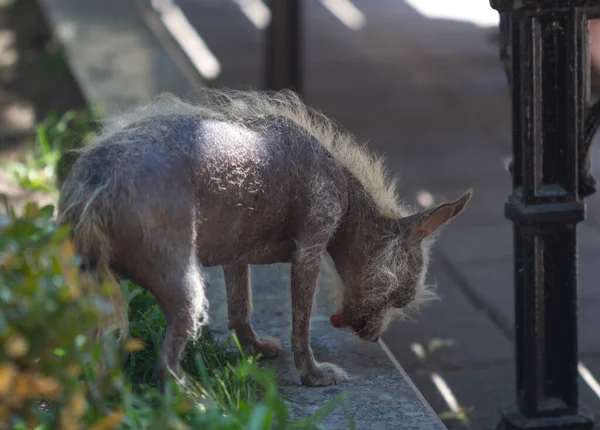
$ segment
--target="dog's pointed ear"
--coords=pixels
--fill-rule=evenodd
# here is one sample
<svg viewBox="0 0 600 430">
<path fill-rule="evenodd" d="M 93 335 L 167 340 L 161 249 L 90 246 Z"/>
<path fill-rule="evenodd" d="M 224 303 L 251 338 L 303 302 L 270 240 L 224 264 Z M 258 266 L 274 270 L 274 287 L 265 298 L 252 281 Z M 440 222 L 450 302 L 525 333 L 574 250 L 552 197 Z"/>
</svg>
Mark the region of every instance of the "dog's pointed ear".
<svg viewBox="0 0 600 430">
<path fill-rule="evenodd" d="M 401 226 L 404 233 L 409 240 L 413 240 L 420 241 L 430 236 L 437 231 L 440 227 L 448 222 L 462 211 L 470 200 L 472 196 L 472 189 L 470 189 L 458 199 L 452 202 L 442 204 L 434 208 L 419 212 L 399 220 Z"/>
</svg>

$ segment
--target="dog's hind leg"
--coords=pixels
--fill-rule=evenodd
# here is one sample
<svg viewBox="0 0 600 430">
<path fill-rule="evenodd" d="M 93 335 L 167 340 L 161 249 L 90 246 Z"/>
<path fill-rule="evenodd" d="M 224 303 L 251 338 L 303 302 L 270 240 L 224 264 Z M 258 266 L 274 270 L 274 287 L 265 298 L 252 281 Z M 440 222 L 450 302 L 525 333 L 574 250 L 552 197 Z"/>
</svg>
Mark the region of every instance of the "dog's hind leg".
<svg viewBox="0 0 600 430">
<path fill-rule="evenodd" d="M 249 266 L 244 264 L 231 264 L 223 267 L 227 293 L 229 329 L 234 330 L 243 349 L 253 354 L 259 354 L 264 358 L 272 358 L 278 356 L 281 352 L 281 347 L 278 340 L 270 338 L 258 338 L 251 325 L 252 299 L 252 293 L 250 271 Z"/>
<path fill-rule="evenodd" d="M 156 299 L 165 317 L 167 327 L 161 355 L 157 364 L 157 371 L 161 386 L 164 390 L 165 382 L 169 379 L 171 371 L 178 379 L 182 377 L 180 362 L 186 343 L 190 337 L 194 338 L 198 336 L 201 323 L 207 319 L 206 310 L 206 299 L 204 293 L 204 282 L 200 267 L 191 256 L 187 265 L 181 265 L 184 260 L 156 262 L 152 269 L 145 273 L 140 284 L 151 292 Z"/>
</svg>

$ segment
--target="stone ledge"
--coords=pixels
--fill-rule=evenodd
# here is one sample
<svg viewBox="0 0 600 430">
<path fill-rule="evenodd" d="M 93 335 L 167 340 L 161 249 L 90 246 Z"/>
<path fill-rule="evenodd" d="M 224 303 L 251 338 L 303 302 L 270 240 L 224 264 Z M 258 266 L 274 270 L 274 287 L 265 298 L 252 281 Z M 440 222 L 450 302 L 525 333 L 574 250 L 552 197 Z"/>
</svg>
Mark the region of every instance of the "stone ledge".
<svg viewBox="0 0 600 430">
<path fill-rule="evenodd" d="M 272 336 L 281 340 L 284 351 L 280 358 L 263 362 L 275 366 L 279 374 L 281 391 L 288 402 L 294 418 L 305 418 L 343 391 L 348 396 L 357 429 L 442 429 L 446 428 L 423 398 L 412 382 L 401 368 L 393 363 L 379 344 L 366 342 L 345 331 L 333 328 L 328 318 L 334 311 L 332 287 L 325 282 L 321 283 L 311 322 L 311 344 L 317 361 L 337 364 L 346 370 L 350 378 L 348 382 L 336 386 L 309 388 L 301 385 L 299 376 L 294 369 L 290 340 L 291 326 L 290 266 L 283 264 L 268 266 L 252 266 L 253 291 L 254 295 L 253 325 L 257 334 Z M 210 328 L 227 333 L 227 309 L 225 288 L 221 268 L 206 268 L 209 283 L 207 292 L 210 303 Z M 327 429 L 349 429 L 348 409 L 341 405 L 324 423 Z"/>
</svg>

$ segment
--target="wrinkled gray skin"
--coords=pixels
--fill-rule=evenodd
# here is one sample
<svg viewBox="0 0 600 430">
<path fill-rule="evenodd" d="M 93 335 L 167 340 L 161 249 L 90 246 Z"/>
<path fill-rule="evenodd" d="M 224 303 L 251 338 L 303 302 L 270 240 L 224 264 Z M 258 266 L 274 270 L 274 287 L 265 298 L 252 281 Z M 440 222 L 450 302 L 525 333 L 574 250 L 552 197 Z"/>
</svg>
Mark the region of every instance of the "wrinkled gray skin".
<svg viewBox="0 0 600 430">
<path fill-rule="evenodd" d="M 404 247 L 410 266 L 402 282 L 407 286 L 379 302 L 372 289 L 361 286 L 367 258 L 378 251 L 380 236 L 405 234 L 415 223 L 415 219 L 398 220 L 381 217 L 360 184 L 323 146 L 279 119 L 260 121 L 245 127 L 186 115 L 151 118 L 136 127 L 135 139 L 127 144 L 102 143 L 80 157 L 65 184 L 61 198 L 62 211 L 76 193 L 102 188 L 95 204 L 109 206 L 110 219 L 102 220 L 110 238 L 112 251 L 111 268 L 121 278 L 129 279 L 151 291 L 166 316 L 167 332 L 159 370 L 163 383 L 167 376 L 165 365 L 180 376 L 180 357 L 186 341 L 207 320 L 201 266 L 223 266 L 227 289 L 229 325 L 245 348 L 269 358 L 280 354 L 279 342 L 271 339 L 259 339 L 251 326 L 251 289 L 248 265 L 288 262 L 292 265 L 291 289 L 293 330 L 292 341 L 295 363 L 304 385 L 321 386 L 342 383 L 347 377 L 344 371 L 332 364 L 315 362 L 309 340 L 309 324 L 322 255 L 329 252 L 346 287 L 343 304 L 344 320 L 364 340 L 375 341 L 383 329 L 383 314 L 391 307 L 402 308 L 414 298 L 414 289 L 423 273 L 423 257 L 420 245 Z M 131 138 L 127 128 L 111 136 L 113 142 Z M 71 211 L 66 219 L 76 223 L 81 212 Z M 83 257 L 91 268 L 94 264 L 94 254 Z M 445 221 L 463 208 L 463 203 Z"/>
</svg>

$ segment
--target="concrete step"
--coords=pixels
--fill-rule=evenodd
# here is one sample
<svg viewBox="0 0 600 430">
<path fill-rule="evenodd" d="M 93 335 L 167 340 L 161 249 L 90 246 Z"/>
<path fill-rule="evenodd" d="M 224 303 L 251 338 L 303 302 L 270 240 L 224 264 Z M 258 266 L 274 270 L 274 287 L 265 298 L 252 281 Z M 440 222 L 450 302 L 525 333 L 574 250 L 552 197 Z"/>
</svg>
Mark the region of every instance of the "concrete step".
<svg viewBox="0 0 600 430">
<path fill-rule="evenodd" d="M 102 106 L 106 115 L 111 115 L 148 101 L 162 92 L 167 91 L 183 96 L 189 93 L 198 83 L 197 72 L 187 63 L 183 54 L 165 46 L 172 43 L 160 28 L 153 31 L 149 24 L 159 25 L 143 15 L 134 0 L 40 0 L 41 5 L 56 35 L 64 46 L 73 73 L 87 99 Z M 159 31 L 163 38 L 158 38 Z"/>
</svg>

